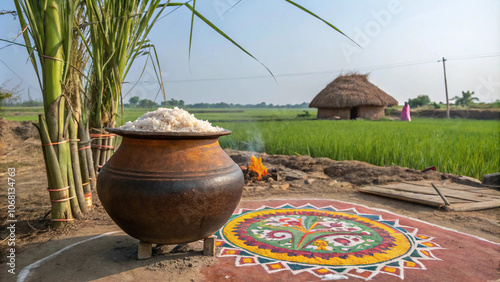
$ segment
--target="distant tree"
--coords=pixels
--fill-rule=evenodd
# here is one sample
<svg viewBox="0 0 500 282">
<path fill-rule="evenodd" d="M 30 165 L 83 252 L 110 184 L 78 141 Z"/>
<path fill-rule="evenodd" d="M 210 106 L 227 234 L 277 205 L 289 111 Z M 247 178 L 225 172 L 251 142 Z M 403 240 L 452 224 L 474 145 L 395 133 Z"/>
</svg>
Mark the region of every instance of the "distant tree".
<svg viewBox="0 0 500 282">
<path fill-rule="evenodd" d="M 151 108 L 158 105 L 157 104 L 157 103 L 148 99 L 143 99 L 139 101 L 139 107 L 144 108 Z"/>
<path fill-rule="evenodd" d="M 173 107 L 183 107 L 185 102 L 182 100 L 178 100 L 171 98 L 170 100 L 165 103 L 165 101 L 163 101 L 159 104 L 164 107 L 166 106 Z"/>
<path fill-rule="evenodd" d="M 304 102 L 300 104 L 291 104 L 281 105 L 267 104 L 264 102 L 257 104 L 235 104 L 231 103 L 229 104 L 224 102 L 214 103 L 198 103 L 185 105 L 184 100 L 179 100 L 177 105 L 181 107 L 192 108 L 309 108 L 309 102 Z M 161 105 L 164 105 L 163 101 Z"/>
<path fill-rule="evenodd" d="M 441 108 L 440 104 L 438 104 L 435 102 L 433 102 L 432 105 L 434 108 L 435 109 L 440 109 Z"/>
<path fill-rule="evenodd" d="M 5 83 L 3 83 L 0 87 L 0 105 L 1 105 L 7 102 L 13 103 L 19 100 L 20 96 L 19 91 L 20 93 L 19 86 L 19 85 L 11 89 L 7 89 Z"/>
<path fill-rule="evenodd" d="M 474 96 L 474 91 L 471 92 L 469 91 L 466 92 L 462 91 L 462 97 L 454 96 L 456 97 L 451 98 L 451 100 L 455 100 L 455 105 L 458 106 L 460 105 L 465 107 L 469 107 L 469 105 L 475 101 L 479 101 L 480 100 L 476 97 L 472 97 L 473 94 Z"/>
<path fill-rule="evenodd" d="M 490 107 L 496 108 L 500 108 L 500 100 L 498 99 L 490 105 L 492 106 Z"/>
<path fill-rule="evenodd" d="M 137 106 L 138 102 L 139 104 L 140 98 L 137 96 L 133 96 L 135 97 L 131 97 L 129 100 L 130 107 L 131 106 Z"/>
<path fill-rule="evenodd" d="M 415 108 L 427 105 L 431 103 L 429 96 L 425 95 L 420 95 L 416 97 L 418 98 L 410 99 L 409 98 L 409 102 L 408 102 L 411 108 Z"/>
<path fill-rule="evenodd" d="M 174 107 L 178 106 L 178 101 L 175 99 L 171 98 L 170 101 L 167 102 L 168 105 Z"/>
</svg>

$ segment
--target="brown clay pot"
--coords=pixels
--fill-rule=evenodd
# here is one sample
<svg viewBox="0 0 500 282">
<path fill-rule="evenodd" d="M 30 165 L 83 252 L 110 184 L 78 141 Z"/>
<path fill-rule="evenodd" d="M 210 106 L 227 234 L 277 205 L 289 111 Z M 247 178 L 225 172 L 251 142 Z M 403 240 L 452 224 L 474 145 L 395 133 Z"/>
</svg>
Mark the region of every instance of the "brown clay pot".
<svg viewBox="0 0 500 282">
<path fill-rule="evenodd" d="M 177 244 L 191 242 L 205 238 L 213 234 L 227 222 L 240 201 L 244 183 L 242 171 L 219 146 L 218 137 L 230 134 L 230 131 L 215 133 L 198 133 L 134 132 L 117 129 L 105 129 L 122 136 L 122 143 L 118 149 L 102 168 L 98 176 L 97 190 L 101 203 L 114 222 L 129 235 L 144 242 L 162 244 Z"/>
</svg>

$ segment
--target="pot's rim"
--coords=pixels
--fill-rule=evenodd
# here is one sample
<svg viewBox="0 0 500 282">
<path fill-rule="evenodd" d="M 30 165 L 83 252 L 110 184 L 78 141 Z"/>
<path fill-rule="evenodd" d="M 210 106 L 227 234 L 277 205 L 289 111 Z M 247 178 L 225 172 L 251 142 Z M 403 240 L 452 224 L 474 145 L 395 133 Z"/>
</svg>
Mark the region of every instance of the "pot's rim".
<svg viewBox="0 0 500 282">
<path fill-rule="evenodd" d="M 206 139 L 212 139 L 233 133 L 229 130 L 226 130 L 218 132 L 159 132 L 143 131 L 139 131 L 125 130 L 117 128 L 105 128 L 106 131 L 112 133 L 125 137 L 139 139 L 146 139 L 167 140 Z"/>
</svg>

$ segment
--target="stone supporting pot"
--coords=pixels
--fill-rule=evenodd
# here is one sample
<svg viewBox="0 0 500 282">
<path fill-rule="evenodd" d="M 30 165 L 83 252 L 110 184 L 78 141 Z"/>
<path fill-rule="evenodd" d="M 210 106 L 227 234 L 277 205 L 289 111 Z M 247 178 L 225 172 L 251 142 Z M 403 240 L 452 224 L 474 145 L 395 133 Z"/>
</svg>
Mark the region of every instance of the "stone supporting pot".
<svg viewBox="0 0 500 282">
<path fill-rule="evenodd" d="M 181 244 L 206 238 L 213 234 L 227 222 L 240 201 L 244 183 L 242 171 L 219 146 L 218 138 L 232 132 L 202 133 L 146 132 L 128 131 L 108 128 L 107 131 L 123 136 L 122 142 L 119 148 L 102 168 L 98 176 L 97 191 L 103 206 L 115 223 L 129 235 L 143 242 L 161 244 Z"/>
</svg>

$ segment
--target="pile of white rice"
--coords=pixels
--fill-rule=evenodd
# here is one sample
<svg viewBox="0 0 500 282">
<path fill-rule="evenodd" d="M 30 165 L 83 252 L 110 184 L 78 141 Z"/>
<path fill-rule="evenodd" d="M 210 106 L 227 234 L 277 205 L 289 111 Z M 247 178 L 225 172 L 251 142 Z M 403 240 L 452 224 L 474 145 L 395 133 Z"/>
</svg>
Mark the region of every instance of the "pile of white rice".
<svg viewBox="0 0 500 282">
<path fill-rule="evenodd" d="M 172 109 L 164 108 L 159 108 L 154 111 L 146 113 L 133 122 L 129 122 L 118 128 L 123 130 L 136 131 L 163 132 L 220 132 L 226 130 L 220 127 L 213 127 L 210 122 L 195 118 L 194 115 L 182 109 L 176 107 Z"/>
</svg>

